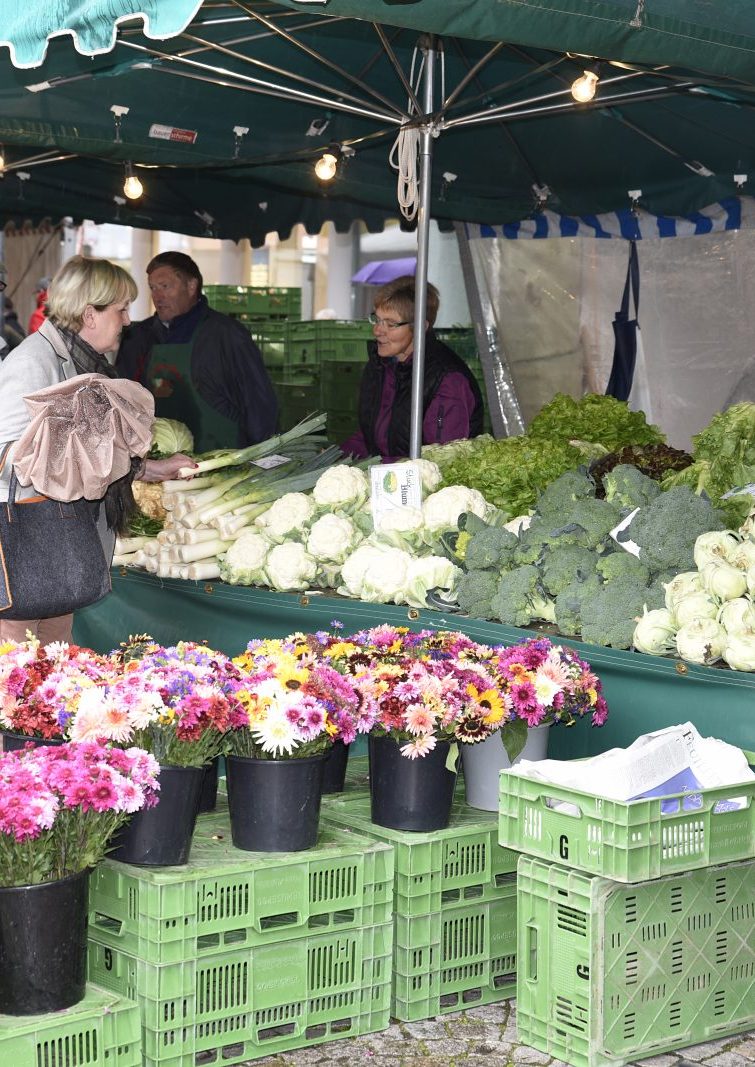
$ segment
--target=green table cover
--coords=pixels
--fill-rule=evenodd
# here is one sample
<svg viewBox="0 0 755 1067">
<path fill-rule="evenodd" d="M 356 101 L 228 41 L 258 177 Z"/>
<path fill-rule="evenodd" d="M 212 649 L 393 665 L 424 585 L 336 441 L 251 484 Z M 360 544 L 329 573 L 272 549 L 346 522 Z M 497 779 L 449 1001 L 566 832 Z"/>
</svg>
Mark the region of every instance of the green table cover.
<svg viewBox="0 0 755 1067">
<path fill-rule="evenodd" d="M 384 623 L 413 628 L 455 629 L 488 644 L 511 643 L 532 636 L 533 632 L 430 610 L 425 611 L 314 594 L 288 594 L 223 584 L 159 579 L 142 572 L 113 570 L 113 593 L 98 604 L 76 613 L 74 635 L 77 643 L 106 652 L 134 633 L 149 633 L 164 645 L 181 640 L 206 640 L 209 645 L 234 656 L 253 638 L 284 636 L 295 631 L 329 630 L 334 619 L 343 623 L 345 633 Z M 577 649 L 600 676 L 611 713 L 605 726 L 597 729 L 582 721 L 573 727 L 552 729 L 548 755 L 558 758 L 575 758 L 630 744 L 639 734 L 690 720 L 704 736 L 718 737 L 747 750 L 755 750 L 755 675 L 683 663 L 676 660 L 599 647 L 557 638 Z"/>
</svg>

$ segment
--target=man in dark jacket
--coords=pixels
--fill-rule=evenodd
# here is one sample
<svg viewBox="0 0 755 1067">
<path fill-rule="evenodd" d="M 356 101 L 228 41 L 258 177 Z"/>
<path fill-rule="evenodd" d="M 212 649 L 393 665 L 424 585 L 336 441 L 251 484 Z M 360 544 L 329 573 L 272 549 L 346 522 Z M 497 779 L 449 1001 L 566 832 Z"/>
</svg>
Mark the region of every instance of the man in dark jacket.
<svg viewBox="0 0 755 1067">
<path fill-rule="evenodd" d="M 368 361 L 362 376 L 358 405 L 359 431 L 341 445 L 343 451 L 359 458 L 377 454 L 387 461 L 409 455 L 414 327 L 415 283 L 413 277 L 405 275 L 377 290 L 374 302 L 375 312 L 370 317 L 373 324 L 374 341 L 368 343 Z M 427 292 L 423 401 L 422 444 L 440 443 L 480 435 L 483 425 L 483 402 L 481 392 L 472 372 L 460 357 L 438 339 L 432 329 L 439 308 L 439 294 L 435 287 L 428 283 Z"/>
<path fill-rule="evenodd" d="M 181 252 L 164 252 L 151 259 L 146 271 L 156 314 L 133 325 L 124 332 L 116 363 L 121 375 L 140 382 L 153 392 L 156 402 L 156 416 L 177 419 L 187 424 L 194 435 L 194 448 L 198 453 L 222 447 L 244 446 L 264 440 L 274 433 L 277 425 L 277 401 L 259 351 L 244 326 L 228 316 L 212 310 L 202 292 L 203 278 L 195 261 Z"/>
</svg>

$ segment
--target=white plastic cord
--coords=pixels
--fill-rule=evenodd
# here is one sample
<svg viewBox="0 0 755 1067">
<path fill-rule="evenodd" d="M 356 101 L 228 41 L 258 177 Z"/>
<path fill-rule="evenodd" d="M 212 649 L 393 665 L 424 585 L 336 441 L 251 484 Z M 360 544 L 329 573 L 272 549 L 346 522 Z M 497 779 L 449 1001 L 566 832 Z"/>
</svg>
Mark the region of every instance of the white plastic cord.
<svg viewBox="0 0 755 1067">
<path fill-rule="evenodd" d="M 397 196 L 400 212 L 409 221 L 413 221 L 419 209 L 419 184 L 418 180 L 420 139 L 418 128 L 409 128 L 403 124 L 393 145 L 389 157 L 389 165 L 398 172 L 397 189 Z M 409 81 L 416 93 L 420 86 L 424 61 L 424 55 L 415 81 L 414 69 L 419 49 L 415 48 L 413 55 Z M 413 102 L 408 100 L 407 111 L 409 116 L 416 111 Z"/>
</svg>

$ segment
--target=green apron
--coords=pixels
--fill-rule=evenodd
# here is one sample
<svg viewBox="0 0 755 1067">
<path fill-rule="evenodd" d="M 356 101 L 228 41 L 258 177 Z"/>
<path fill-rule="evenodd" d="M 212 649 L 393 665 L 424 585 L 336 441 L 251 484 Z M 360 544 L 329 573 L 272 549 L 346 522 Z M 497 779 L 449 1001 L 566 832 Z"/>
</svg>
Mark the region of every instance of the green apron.
<svg viewBox="0 0 755 1067">
<path fill-rule="evenodd" d="M 198 453 L 223 448 L 235 448 L 238 442 L 239 428 L 237 423 L 211 407 L 198 393 L 191 382 L 191 359 L 194 338 L 189 342 L 178 344 L 162 344 L 153 346 L 148 372 L 148 386 L 155 397 L 155 416 L 179 420 L 187 425 L 194 437 L 194 452 Z"/>
</svg>

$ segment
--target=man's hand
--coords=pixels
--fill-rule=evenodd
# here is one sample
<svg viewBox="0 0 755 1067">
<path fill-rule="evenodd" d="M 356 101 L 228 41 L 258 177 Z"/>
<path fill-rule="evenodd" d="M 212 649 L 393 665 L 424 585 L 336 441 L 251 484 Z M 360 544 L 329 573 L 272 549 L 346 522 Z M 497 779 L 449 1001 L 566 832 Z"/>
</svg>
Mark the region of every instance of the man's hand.
<svg viewBox="0 0 755 1067">
<path fill-rule="evenodd" d="M 177 453 L 169 457 L 157 460 L 145 460 L 142 470 L 138 474 L 138 480 L 150 483 L 160 482 L 180 477 L 179 472 L 181 468 L 192 468 L 198 465 L 186 454 Z M 191 473 L 183 475 L 183 477 L 191 477 Z"/>
</svg>

